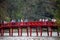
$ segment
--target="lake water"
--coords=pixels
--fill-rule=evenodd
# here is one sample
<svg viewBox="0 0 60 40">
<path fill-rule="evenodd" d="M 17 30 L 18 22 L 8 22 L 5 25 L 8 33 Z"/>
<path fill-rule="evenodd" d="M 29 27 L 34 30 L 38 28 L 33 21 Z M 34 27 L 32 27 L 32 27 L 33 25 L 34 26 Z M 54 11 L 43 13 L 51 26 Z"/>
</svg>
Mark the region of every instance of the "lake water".
<svg viewBox="0 0 60 40">
<path fill-rule="evenodd" d="M 58 37 L 0 37 L 0 40 L 60 40 L 60 38 Z"/>
<path fill-rule="evenodd" d="M 3 34 L 5 35 L 4 37 L 0 37 L 0 40 L 60 40 L 59 36 L 58 38 L 57 36 L 57 33 L 55 32 L 53 32 L 52 37 L 48 36 L 50 37 L 47 36 L 46 32 L 43 32 L 43 33 L 42 37 L 38 36 L 39 37 L 34 36 L 37 35 L 35 33 L 31 34 L 34 35 L 32 37 L 28 36 L 30 37 L 24 36 L 24 34 L 27 35 L 25 34 L 27 33 L 23 33 L 23 36 L 22 37 L 18 36 L 17 37 L 17 33 L 14 33 L 15 36 L 11 37 L 10 36 L 5 36 L 8 35 L 8 33 Z"/>
</svg>

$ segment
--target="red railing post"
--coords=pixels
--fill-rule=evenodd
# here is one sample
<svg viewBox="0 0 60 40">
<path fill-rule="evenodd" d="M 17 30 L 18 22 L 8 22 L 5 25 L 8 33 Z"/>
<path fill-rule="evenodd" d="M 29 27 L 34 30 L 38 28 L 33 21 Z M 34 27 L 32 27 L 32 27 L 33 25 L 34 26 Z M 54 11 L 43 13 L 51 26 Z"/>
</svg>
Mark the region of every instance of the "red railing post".
<svg viewBox="0 0 60 40">
<path fill-rule="evenodd" d="M 59 38 L 59 32 L 57 32 L 58 36 Z"/>
<path fill-rule="evenodd" d="M 49 37 L 49 30 L 47 33 Z"/>
<path fill-rule="evenodd" d="M 57 27 L 57 34 L 59 38 L 59 31 Z"/>
<path fill-rule="evenodd" d="M 49 28 L 47 28 L 47 33 L 49 37 Z"/>
<path fill-rule="evenodd" d="M 18 31 L 18 36 L 22 36 L 22 28 L 19 28 Z"/>
<path fill-rule="evenodd" d="M 42 27 L 40 27 L 40 36 L 42 36 Z"/>
<path fill-rule="evenodd" d="M 1 36 L 4 36 L 4 29 L 1 29 Z"/>
<path fill-rule="evenodd" d="M 9 36 L 13 36 L 13 29 L 11 27 L 9 31 Z"/>
<path fill-rule="evenodd" d="M 27 36 L 29 36 L 28 31 L 28 26 L 26 30 L 27 32 Z"/>
<path fill-rule="evenodd" d="M 32 28 L 30 26 L 30 36 L 32 36 Z"/>
<path fill-rule="evenodd" d="M 50 35 L 52 38 L 52 27 L 50 27 L 51 31 L 50 29 Z"/>
<path fill-rule="evenodd" d="M 36 33 L 38 37 L 38 29 L 36 27 Z"/>
</svg>

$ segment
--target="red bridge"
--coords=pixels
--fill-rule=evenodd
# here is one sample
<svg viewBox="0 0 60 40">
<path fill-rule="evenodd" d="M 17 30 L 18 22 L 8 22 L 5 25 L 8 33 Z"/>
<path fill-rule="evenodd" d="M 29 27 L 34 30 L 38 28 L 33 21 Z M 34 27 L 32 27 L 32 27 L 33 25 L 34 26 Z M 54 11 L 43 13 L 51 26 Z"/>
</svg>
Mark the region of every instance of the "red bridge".
<svg viewBox="0 0 60 40">
<path fill-rule="evenodd" d="M 49 22 L 18 22 L 12 23 L 14 22 L 6 23 L 1 23 L 0 26 L 1 33 L 0 31 L 2 37 L 3 35 L 4 37 L 4 29 L 9 29 L 9 36 L 13 36 L 13 29 L 16 28 L 18 29 L 18 36 L 22 36 L 22 28 L 26 28 L 27 36 L 32 36 L 32 28 L 35 28 L 36 30 L 36 36 L 38 36 L 38 28 L 40 28 L 40 36 L 42 36 L 42 28 L 47 28 L 47 33 L 49 37 L 49 35 L 52 36 L 52 29 L 55 28 L 58 30 L 58 26 L 56 26 L 54 22 L 47 21 Z M 57 31 L 58 36 L 59 36 L 59 32 Z M 30 29 L 30 35 L 29 33 L 28 29 L 29 31 Z"/>
</svg>

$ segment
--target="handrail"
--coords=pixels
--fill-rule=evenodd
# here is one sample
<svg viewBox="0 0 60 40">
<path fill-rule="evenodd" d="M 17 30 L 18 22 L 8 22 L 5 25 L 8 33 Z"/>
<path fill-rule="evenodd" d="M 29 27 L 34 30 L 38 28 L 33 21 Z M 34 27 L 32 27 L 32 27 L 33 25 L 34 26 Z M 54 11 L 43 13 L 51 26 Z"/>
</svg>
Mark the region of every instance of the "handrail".
<svg viewBox="0 0 60 40">
<path fill-rule="evenodd" d="M 48 22 L 50 21 L 46 22 L 12 22 L 4 24 L 5 23 L 1 24 L 3 23 L 0 24 L 2 28 L 3 27 L 18 27 L 27 26 L 25 27 L 32 26 L 54 26 L 56 24 L 53 22 Z"/>
</svg>

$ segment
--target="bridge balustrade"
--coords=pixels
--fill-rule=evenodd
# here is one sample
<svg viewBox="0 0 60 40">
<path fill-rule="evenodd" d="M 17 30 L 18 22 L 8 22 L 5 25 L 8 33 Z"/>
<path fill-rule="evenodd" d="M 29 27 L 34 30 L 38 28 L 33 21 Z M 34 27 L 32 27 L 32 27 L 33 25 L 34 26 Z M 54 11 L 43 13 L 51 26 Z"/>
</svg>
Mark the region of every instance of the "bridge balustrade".
<svg viewBox="0 0 60 40">
<path fill-rule="evenodd" d="M 40 36 L 42 36 L 42 27 L 47 27 L 48 28 L 49 26 L 50 30 L 48 33 L 48 37 L 50 32 L 50 36 L 52 36 L 52 28 L 55 24 L 55 22 L 48 22 L 50 21 L 46 22 L 41 22 L 43 21 L 40 22 L 10 22 L 5 24 L 3 23 L 0 24 L 1 34 L 3 37 L 4 31 L 3 29 L 5 28 L 9 28 L 9 35 L 11 36 L 12 35 L 13 37 L 13 28 L 18 28 L 18 36 L 22 36 L 22 28 L 25 27 L 27 32 L 27 35 L 28 37 L 30 32 L 30 37 L 31 35 L 32 37 L 32 28 L 35 27 L 36 29 L 36 34 L 38 37 L 38 30 L 37 32 L 38 29 L 36 28 L 40 28 Z M 30 31 L 28 34 L 28 30 L 30 30 Z"/>
<path fill-rule="evenodd" d="M 14 22 L 16 23 L 11 22 L 9 23 L 5 23 L 7 24 L 2 23 L 0 24 L 0 28 L 5 27 L 20 27 L 27 26 L 25 27 L 31 26 L 29 27 L 34 26 L 54 26 L 55 23 L 53 22 Z"/>
</svg>

